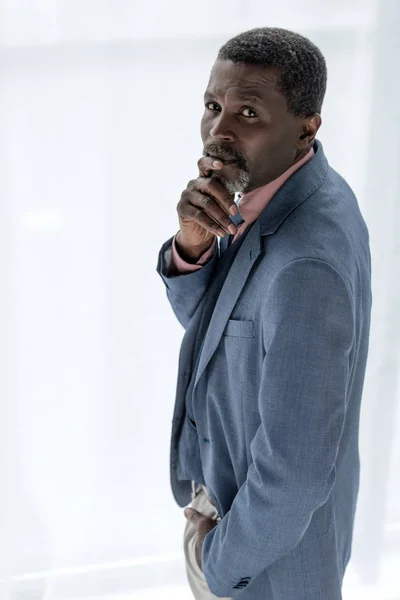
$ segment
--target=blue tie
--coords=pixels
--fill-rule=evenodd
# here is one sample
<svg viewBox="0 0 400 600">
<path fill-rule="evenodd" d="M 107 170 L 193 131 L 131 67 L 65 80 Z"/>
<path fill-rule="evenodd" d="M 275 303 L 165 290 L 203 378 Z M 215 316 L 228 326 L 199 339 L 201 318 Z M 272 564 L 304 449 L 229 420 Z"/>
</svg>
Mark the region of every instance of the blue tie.
<svg viewBox="0 0 400 600">
<path fill-rule="evenodd" d="M 236 226 L 237 227 L 242 223 L 245 221 L 239 211 L 235 216 L 230 216 L 230 218 L 232 221 Z"/>
<path fill-rule="evenodd" d="M 229 234 L 224 237 L 220 240 L 220 249 L 221 255 L 224 254 L 224 253 L 231 244 L 234 236 L 233 234 Z M 231 220 L 236 226 L 237 227 L 245 221 L 239 211 L 235 216 L 230 215 L 229 217 Z"/>
<path fill-rule="evenodd" d="M 231 221 L 238 227 L 244 222 L 244 220 L 242 216 L 239 212 L 234 216 L 230 216 Z M 230 246 L 233 240 L 234 235 L 230 234 L 228 240 L 228 246 Z M 239 210 L 238 204 L 240 203 L 237 200 L 236 205 L 238 209 Z"/>
</svg>

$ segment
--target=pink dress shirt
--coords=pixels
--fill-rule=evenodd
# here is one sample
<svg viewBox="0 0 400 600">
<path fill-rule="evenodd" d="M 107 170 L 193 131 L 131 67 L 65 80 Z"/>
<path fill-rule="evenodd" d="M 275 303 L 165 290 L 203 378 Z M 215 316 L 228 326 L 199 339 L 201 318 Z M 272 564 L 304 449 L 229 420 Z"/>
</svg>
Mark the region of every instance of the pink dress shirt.
<svg viewBox="0 0 400 600">
<path fill-rule="evenodd" d="M 271 182 L 261 187 L 257 188 L 242 196 L 237 205 L 240 213 L 244 221 L 238 228 L 233 240 L 233 242 L 242 234 L 244 230 L 258 218 L 276 193 L 289 178 L 293 174 L 314 156 L 314 151 L 312 147 L 307 154 L 300 160 L 295 163 L 280 176 Z M 205 251 L 196 264 L 192 264 L 188 263 L 182 259 L 178 252 L 175 241 L 175 236 L 172 243 L 172 266 L 181 274 L 187 274 L 202 268 L 213 255 L 217 238 L 214 239 L 209 249 Z"/>
</svg>

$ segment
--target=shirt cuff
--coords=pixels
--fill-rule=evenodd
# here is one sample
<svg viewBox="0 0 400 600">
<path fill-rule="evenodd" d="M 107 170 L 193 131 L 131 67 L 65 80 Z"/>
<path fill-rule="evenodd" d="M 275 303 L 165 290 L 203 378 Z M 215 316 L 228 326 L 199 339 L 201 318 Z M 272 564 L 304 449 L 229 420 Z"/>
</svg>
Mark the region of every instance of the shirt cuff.
<svg viewBox="0 0 400 600">
<path fill-rule="evenodd" d="M 187 274 L 198 270 L 202 268 L 213 256 L 217 238 L 215 238 L 211 245 L 209 249 L 204 252 L 196 263 L 194 264 L 189 263 L 182 259 L 178 252 L 175 240 L 176 236 L 172 240 L 172 264 L 175 268 L 180 274 Z"/>
</svg>

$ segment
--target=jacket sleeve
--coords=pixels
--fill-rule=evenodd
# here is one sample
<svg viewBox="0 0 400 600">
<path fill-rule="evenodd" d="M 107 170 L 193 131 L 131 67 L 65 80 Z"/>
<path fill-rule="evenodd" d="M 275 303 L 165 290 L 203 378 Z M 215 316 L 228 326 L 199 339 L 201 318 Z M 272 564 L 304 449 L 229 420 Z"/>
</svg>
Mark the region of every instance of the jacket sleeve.
<svg viewBox="0 0 400 600">
<path fill-rule="evenodd" d="M 251 443 L 251 463 L 244 483 L 239 490 L 229 511 L 217 526 L 204 538 L 202 559 L 204 573 L 212 593 L 218 596 L 240 598 L 244 586 L 234 587 L 242 580 L 254 580 L 260 573 L 293 549 L 300 541 L 310 523 L 313 512 L 327 501 L 335 480 L 335 463 L 345 418 L 350 366 L 350 353 L 354 343 L 354 320 L 352 299 L 343 278 L 335 268 L 322 260 L 305 258 L 291 261 L 277 273 L 266 291 L 262 323 L 263 344 L 265 352 L 258 398 L 260 425 Z"/>
<path fill-rule="evenodd" d="M 209 262 L 196 271 L 186 274 L 181 274 L 172 268 L 172 243 L 174 238 L 170 238 L 162 247 L 159 254 L 157 267 L 157 271 L 166 286 L 166 292 L 172 308 L 179 321 L 185 329 L 189 323 L 191 319 L 208 288 L 209 283 L 212 278 L 218 258 L 218 245 L 215 244 L 213 254 Z"/>
<path fill-rule="evenodd" d="M 195 264 L 187 263 L 180 255 L 177 248 L 176 241 L 176 234 L 172 242 L 171 265 L 176 271 L 175 275 L 187 274 L 191 273 L 197 270 L 202 269 L 207 262 L 213 257 L 217 241 L 215 237 L 213 242 L 207 250 L 203 253 Z"/>
</svg>

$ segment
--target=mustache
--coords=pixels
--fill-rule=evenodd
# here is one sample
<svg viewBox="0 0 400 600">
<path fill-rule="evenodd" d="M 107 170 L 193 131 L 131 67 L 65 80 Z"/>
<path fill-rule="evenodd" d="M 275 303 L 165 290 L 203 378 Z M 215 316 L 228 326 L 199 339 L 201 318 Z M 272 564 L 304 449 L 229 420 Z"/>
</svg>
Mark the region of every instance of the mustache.
<svg viewBox="0 0 400 600">
<path fill-rule="evenodd" d="M 242 155 L 236 151 L 230 148 L 221 145 L 215 144 L 209 144 L 203 147 L 203 156 L 211 155 L 224 160 L 234 160 L 237 162 L 238 168 L 247 172 L 248 172 L 248 167 L 246 161 Z"/>
</svg>

